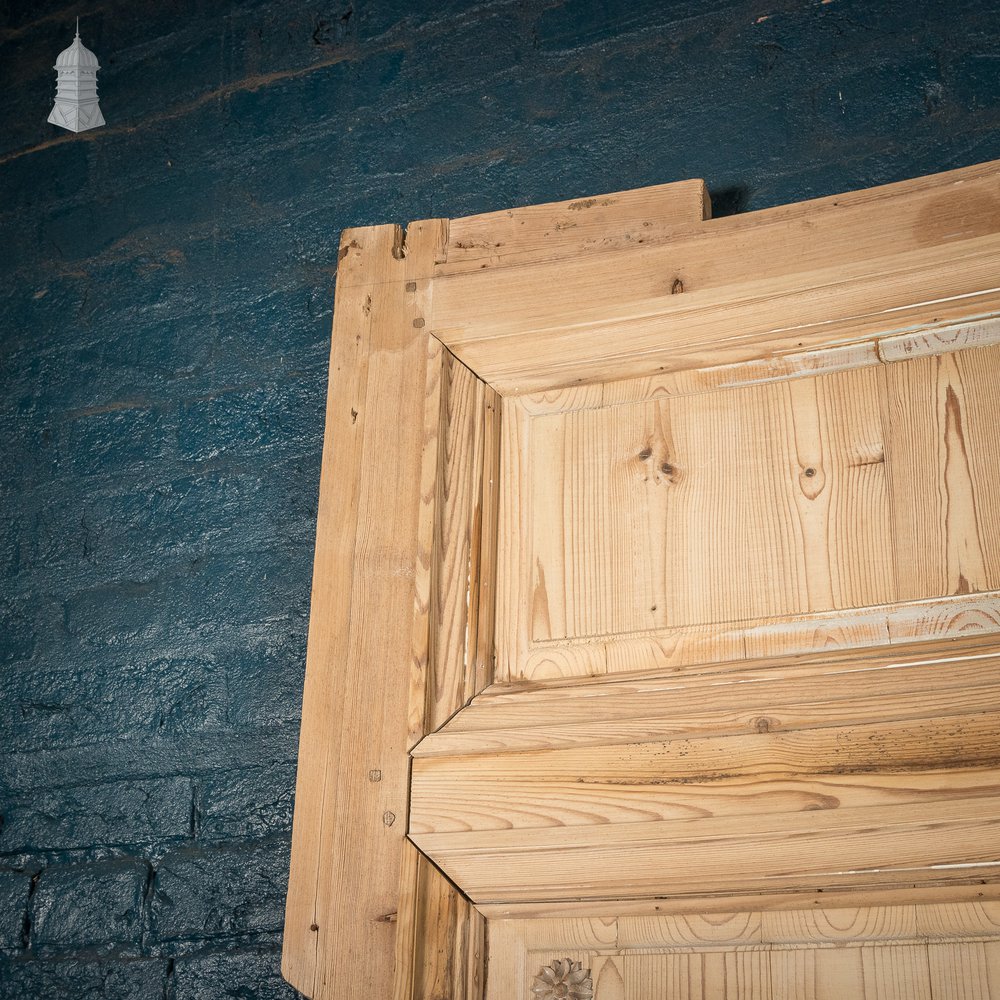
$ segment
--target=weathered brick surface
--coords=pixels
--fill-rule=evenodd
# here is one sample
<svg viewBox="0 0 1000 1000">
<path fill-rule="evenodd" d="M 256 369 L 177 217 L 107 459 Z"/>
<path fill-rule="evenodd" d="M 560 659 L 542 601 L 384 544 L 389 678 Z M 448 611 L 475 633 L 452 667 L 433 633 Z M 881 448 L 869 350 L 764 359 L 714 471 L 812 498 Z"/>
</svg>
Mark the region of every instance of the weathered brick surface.
<svg viewBox="0 0 1000 1000">
<path fill-rule="evenodd" d="M 0 957 L 0 995 L 6 1000 L 159 1000 L 164 996 L 169 980 L 167 962 L 156 960 L 130 960 L 100 961 L 71 959 L 6 961 Z M 216 995 L 220 998 L 227 996 L 223 991 Z"/>
<path fill-rule="evenodd" d="M 289 857 L 289 840 L 281 838 L 249 848 L 208 850 L 184 850 L 166 856 L 158 867 L 153 884 L 151 907 L 152 946 L 167 952 L 190 949 L 206 940 L 246 939 L 250 935 L 277 934 L 281 930 L 284 887 Z"/>
<path fill-rule="evenodd" d="M 0 869 L 0 954 L 11 953 L 21 949 L 24 943 L 24 936 L 27 925 L 28 902 L 31 889 L 31 875 L 27 873 Z"/>
<path fill-rule="evenodd" d="M 277 972 L 301 691 L 337 243 L 341 227 L 475 212 L 698 176 L 707 179 L 717 214 L 745 211 L 1000 157 L 1000 10 L 986 0 L 782 0 L 771 4 L 748 0 L 443 0 L 433 5 L 390 0 L 154 4 L 148 0 L 75 8 L 64 0 L 16 0 L 0 6 L 0 240 L 0 952 L 0 1000 L 74 997 L 185 1000 L 290 997 Z M 84 41 L 99 54 L 106 128 L 75 137 L 46 124 L 54 55 L 68 43 L 77 12 Z"/>
<path fill-rule="evenodd" d="M 3 828 L 0 832 L 0 850 L 9 854 L 90 848 L 96 845 L 126 848 L 189 838 L 192 819 L 192 781 L 188 778 L 156 779 L 112 782 L 26 792 L 10 798 Z"/>
<path fill-rule="evenodd" d="M 138 952 L 144 925 L 144 901 L 149 871 L 145 863 L 133 859 L 77 865 L 52 865 L 42 873 L 31 901 L 30 945 L 40 952 L 86 951 L 125 954 Z"/>
<path fill-rule="evenodd" d="M 279 970 L 280 958 L 276 948 L 269 951 L 248 952 L 244 951 L 177 959 L 174 969 L 175 1000 L 225 1000 L 230 997 L 236 1000 L 292 1000 L 302 996 L 281 979 Z"/>
</svg>

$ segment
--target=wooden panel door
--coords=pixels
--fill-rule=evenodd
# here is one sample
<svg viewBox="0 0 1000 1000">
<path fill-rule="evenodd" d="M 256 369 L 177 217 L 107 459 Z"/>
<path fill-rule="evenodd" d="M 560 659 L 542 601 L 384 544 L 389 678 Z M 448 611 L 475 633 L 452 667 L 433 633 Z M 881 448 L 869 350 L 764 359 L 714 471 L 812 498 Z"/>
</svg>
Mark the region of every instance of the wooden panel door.
<svg viewBox="0 0 1000 1000">
<path fill-rule="evenodd" d="M 348 230 L 341 245 L 283 965 L 286 977 L 307 996 L 443 1000 L 900 997 L 1000 997 L 1000 211 L 1000 164 L 994 163 L 876 189 L 712 221 L 703 184 L 695 181 L 474 217 Z"/>
</svg>

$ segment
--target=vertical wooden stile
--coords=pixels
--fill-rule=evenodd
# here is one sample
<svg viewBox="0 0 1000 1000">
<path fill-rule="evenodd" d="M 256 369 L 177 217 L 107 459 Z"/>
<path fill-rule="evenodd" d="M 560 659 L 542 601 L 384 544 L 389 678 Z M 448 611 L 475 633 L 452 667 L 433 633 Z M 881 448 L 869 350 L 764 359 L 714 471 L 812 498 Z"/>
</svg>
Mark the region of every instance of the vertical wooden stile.
<svg viewBox="0 0 1000 1000">
<path fill-rule="evenodd" d="M 421 499 L 421 474 L 427 452 L 438 447 L 425 431 L 428 392 L 437 392 L 433 366 L 441 350 L 427 334 L 431 270 L 446 238 L 446 223 L 434 220 L 412 223 L 404 238 L 398 226 L 346 230 L 342 239 L 334 324 L 295 815 L 283 958 L 283 975 L 310 998 L 387 995 L 392 990 L 401 867 L 406 827 L 411 681 L 427 670 L 419 661 L 427 645 L 413 639 L 426 632 L 428 560 L 420 551 L 433 505 Z"/>
<path fill-rule="evenodd" d="M 440 401 L 437 436 L 439 442 L 430 583 L 429 653 L 424 690 L 415 693 L 410 712 L 420 717 L 413 735 L 418 739 L 440 727 L 490 680 L 481 666 L 480 642 L 492 641 L 489 628 L 480 623 L 480 614 L 487 616 L 491 607 L 480 608 L 481 571 L 484 561 L 489 567 L 492 535 L 482 536 L 484 518 L 489 526 L 495 504 L 489 493 L 498 476 L 490 463 L 496 454 L 490 396 L 492 391 L 446 350 L 440 363 Z M 483 988 L 485 922 L 472 905 L 428 860 L 413 848 L 405 866 L 401 898 L 413 900 L 406 918 L 413 926 L 399 929 L 395 1000 L 431 1000 L 444 995 L 457 1000 L 477 1000 Z"/>
</svg>

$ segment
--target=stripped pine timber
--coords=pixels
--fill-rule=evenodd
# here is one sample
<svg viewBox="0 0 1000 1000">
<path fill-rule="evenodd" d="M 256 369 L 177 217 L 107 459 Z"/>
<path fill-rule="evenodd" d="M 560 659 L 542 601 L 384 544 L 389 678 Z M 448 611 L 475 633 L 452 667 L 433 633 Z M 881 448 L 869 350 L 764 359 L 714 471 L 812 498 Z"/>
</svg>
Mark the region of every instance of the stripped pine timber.
<svg viewBox="0 0 1000 1000">
<path fill-rule="evenodd" d="M 525 995 L 534 973 L 555 954 L 571 957 L 589 969 L 598 999 L 648 1000 L 657 997 L 743 1000 L 747 997 L 770 997 L 776 1000 L 801 1000 L 805 998 L 905 1000 L 920 996 L 989 998 L 1000 988 L 1000 929 L 994 916 L 977 903 L 956 903 L 947 907 L 910 905 L 824 906 L 805 911 L 759 911 L 751 910 L 638 918 L 585 919 L 569 917 L 490 921 L 490 946 L 495 958 L 487 1000 L 504 1000 Z"/>
<path fill-rule="evenodd" d="M 1000 343 L 930 355 L 919 350 L 899 361 L 681 396 L 531 415 L 513 400 L 505 406 L 506 464 L 502 476 L 502 503 L 510 512 L 500 554 L 505 593 L 498 650 L 500 677 L 537 679 L 733 660 L 747 655 L 891 643 L 890 621 L 919 602 L 994 590 L 1000 581 L 1000 448 L 993 430 L 1000 379 Z"/>
<path fill-rule="evenodd" d="M 992 319 L 1000 314 L 1000 287 L 995 285 L 1000 254 L 1000 235 L 975 238 L 953 247 L 920 250 L 869 261 L 862 268 L 845 266 L 671 297 L 682 302 L 653 298 L 637 301 L 624 316 L 618 304 L 589 303 L 559 327 L 531 326 L 532 319 L 515 319 L 478 339 L 461 340 L 452 330 L 440 329 L 434 332 L 463 361 L 505 396 L 588 382 L 647 376 L 651 372 L 739 363 L 766 356 L 918 330 L 946 321 L 953 323 Z M 932 300 L 920 298 L 929 285 L 941 290 Z M 587 296 L 576 289 L 575 301 L 587 303 Z M 783 325 L 791 315 L 798 320 L 793 327 Z M 519 294 L 530 296 L 539 290 L 529 289 Z M 559 287 L 558 276 L 548 279 Z"/>
<path fill-rule="evenodd" d="M 902 774 L 873 774 L 765 775 L 670 784 L 669 779 L 654 778 L 647 785 L 638 774 L 630 783 L 625 777 L 595 778 L 578 787 L 554 777 L 548 781 L 482 779 L 474 790 L 466 785 L 456 791 L 453 780 L 422 775 L 417 779 L 421 801 L 414 805 L 420 817 L 413 825 L 414 834 L 469 831 L 473 822 L 479 831 L 581 826 L 654 821 L 685 821 L 705 817 L 747 817 L 747 802 L 753 802 L 757 816 L 850 807 L 945 801 L 973 796 L 994 797 L 1000 790 L 997 774 L 972 767 L 968 770 L 912 771 Z"/>
<path fill-rule="evenodd" d="M 724 884 L 734 891 L 750 891 L 757 882 L 801 888 L 822 877 L 831 885 L 852 884 L 857 871 L 897 870 L 906 882 L 941 876 L 940 864 L 1000 864 L 997 818 L 998 714 L 992 713 L 776 733 L 414 761 L 413 825 L 430 831 L 413 838 L 478 901 L 615 897 L 691 893 L 697 885 Z M 434 799 L 433 814 L 420 803 Z"/>
<path fill-rule="evenodd" d="M 890 718 L 916 718 L 939 714 L 943 704 L 953 713 L 964 702 L 968 712 L 982 711 L 996 696 L 990 693 L 1000 672 L 1000 648 L 992 635 L 909 645 L 895 649 L 873 648 L 797 658 L 794 664 L 770 658 L 732 665 L 733 669 L 718 676 L 705 675 L 619 678 L 509 693 L 502 685 L 487 689 L 468 708 L 413 749 L 414 758 L 637 741 L 659 737 L 766 732 Z"/>
<path fill-rule="evenodd" d="M 427 608 L 419 606 L 420 574 L 430 572 L 419 559 L 421 472 L 423 452 L 437 445 L 425 439 L 425 411 L 438 386 L 436 357 L 440 351 L 423 330 L 429 284 L 409 277 L 432 261 L 443 241 L 443 226 L 432 222 L 411 226 L 406 256 L 397 256 L 402 236 L 392 225 L 345 232 L 340 265 L 345 281 L 338 283 L 317 532 L 316 555 L 283 957 L 283 975 L 310 998 L 341 996 L 344 978 L 358 981 L 360 991 L 389 991 L 393 981 L 396 918 L 407 805 L 407 747 L 411 672 L 422 672 L 415 619 L 426 618 Z M 385 419 L 386 405 L 408 417 L 401 423 Z"/>
<path fill-rule="evenodd" d="M 627 920 L 658 920 L 663 917 L 703 915 L 720 920 L 733 913 L 759 910 L 764 913 L 811 909 L 915 906 L 922 910 L 940 906 L 950 908 L 960 905 L 989 903 L 993 909 L 1000 898 L 1000 885 L 975 879 L 958 884 L 953 880 L 940 884 L 929 881 L 919 885 L 907 884 L 888 887 L 874 883 L 858 888 L 829 891 L 821 887 L 806 891 L 776 891 L 748 894 L 722 892 L 715 895 L 657 897 L 629 900 L 614 899 L 521 903 L 479 904 L 478 909 L 490 921 L 528 922 L 541 920 L 556 922 L 564 919 L 616 921 L 619 932 Z M 929 937 L 937 936 L 921 924 L 921 932 Z"/>
<path fill-rule="evenodd" d="M 437 276 L 567 259 L 614 249 L 662 244 L 681 228 L 694 226 L 709 216 L 711 207 L 703 180 L 690 180 L 587 198 L 517 208 L 451 220 L 445 260 L 434 269 Z"/>
<path fill-rule="evenodd" d="M 980 876 L 1000 865 L 1000 807 L 995 794 L 981 798 L 878 808 L 844 808 L 834 816 L 790 814 L 776 817 L 692 820 L 685 824 L 636 823 L 607 826 L 600 834 L 593 827 L 507 832 L 423 835 L 414 839 L 478 902 L 646 897 L 666 891 L 688 894 L 714 891 L 747 892 L 768 889 L 835 888 L 893 881 L 908 884 L 939 878 L 943 868 L 969 866 L 961 877 Z"/>
<path fill-rule="evenodd" d="M 601 1000 L 646 1000 L 661 996 L 787 1000 L 1000 996 L 1000 346 L 1000 162 L 900 184 L 714 221 L 700 180 L 472 217 L 346 231 L 338 274 L 283 972 L 306 996 L 416 1000 L 529 1000 L 571 960 Z"/>
<path fill-rule="evenodd" d="M 917 331 L 730 364 L 655 373 L 646 376 L 564 387 L 521 395 L 518 401 L 523 410 L 533 416 L 654 400 L 661 397 L 683 396 L 753 384 L 795 379 L 902 361 L 912 358 L 1000 344 L 1000 317 L 955 324 L 932 324 Z"/>
<path fill-rule="evenodd" d="M 424 732 L 434 732 L 492 680 L 493 612 L 491 581 L 495 557 L 497 466 L 497 399 L 494 392 L 445 350 L 439 436 L 443 444 L 442 463 L 437 475 L 437 520 L 433 563 L 431 653 Z"/>
<path fill-rule="evenodd" d="M 703 222 L 661 246 L 621 251 L 492 272 L 440 276 L 434 332 L 469 366 L 503 393 L 536 391 L 543 388 L 738 361 L 897 330 L 912 326 L 1000 312 L 996 281 L 1000 206 L 1000 171 L 994 163 L 921 180 L 767 211 Z"/>
<path fill-rule="evenodd" d="M 416 741 L 441 725 L 490 681 L 492 663 L 483 656 L 484 647 L 492 646 L 492 613 L 480 611 L 482 566 L 490 564 L 495 546 L 490 528 L 495 511 L 496 453 L 495 398 L 493 393 L 446 350 L 441 357 L 439 407 L 431 416 L 435 439 L 440 442 L 435 465 L 425 483 L 424 496 L 434 498 L 433 552 L 428 544 L 429 591 L 428 669 L 416 675 L 411 697 L 411 731 Z M 485 920 L 425 856 L 407 842 L 401 890 L 400 924 L 397 936 L 395 1000 L 427 1000 L 443 996 L 459 1000 L 480 1000 L 485 983 Z"/>
<path fill-rule="evenodd" d="M 446 952 L 457 935 L 468 953 L 468 928 L 482 925 L 461 896 L 406 842 L 407 784 L 406 748 L 427 731 L 421 708 L 426 699 L 432 549 L 441 385 L 441 345 L 426 333 L 431 293 L 425 276 L 444 241 L 444 225 L 434 220 L 409 226 L 405 244 L 396 226 L 348 230 L 343 238 L 335 317 L 300 759 L 282 971 L 297 988 L 312 998 L 343 996 L 345 980 L 362 995 L 391 992 L 407 1000 L 423 998 L 421 979 L 433 978 L 434 962 L 420 960 L 432 941 Z M 414 958 L 400 942 L 421 946 Z M 429 913 L 439 913 L 436 934 Z"/>
</svg>

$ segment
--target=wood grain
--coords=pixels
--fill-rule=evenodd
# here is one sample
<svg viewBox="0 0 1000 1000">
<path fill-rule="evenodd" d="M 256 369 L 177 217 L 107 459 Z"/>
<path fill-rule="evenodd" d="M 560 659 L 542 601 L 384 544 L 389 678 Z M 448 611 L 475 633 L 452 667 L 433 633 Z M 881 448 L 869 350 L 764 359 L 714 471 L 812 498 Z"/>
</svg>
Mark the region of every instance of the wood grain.
<svg viewBox="0 0 1000 1000">
<path fill-rule="evenodd" d="M 430 735 L 413 752 L 417 758 L 632 742 L 665 738 L 769 732 L 881 720 L 929 717 L 947 710 L 952 713 L 982 711 L 991 700 L 1000 658 L 993 636 L 975 636 L 961 640 L 915 643 L 895 649 L 873 648 L 804 657 L 792 666 L 777 659 L 760 659 L 717 675 L 620 678 L 510 693 L 502 685 L 488 690 L 438 732 Z"/>
<path fill-rule="evenodd" d="M 793 1000 L 812 998 L 876 1000 L 908 1000 L 912 997 L 986 998 L 995 995 L 1000 947 L 996 926 L 977 923 L 975 904 L 954 904 L 941 918 L 941 937 L 931 940 L 920 931 L 918 917 L 930 906 L 862 906 L 844 910 L 825 906 L 804 912 L 787 911 L 769 922 L 767 913 L 746 910 L 728 914 L 622 919 L 605 924 L 603 937 L 590 939 L 575 932 L 580 922 L 571 918 L 507 920 L 491 922 L 491 944 L 496 944 L 493 966 L 498 988 L 489 992 L 489 998 L 513 1000 L 530 997 L 532 974 L 555 955 L 571 957 L 591 971 L 597 1000 L 648 1000 L 655 997 L 745 1000 L 746 996 Z"/>
<path fill-rule="evenodd" d="M 732 660 L 754 655 L 892 642 L 891 618 L 906 604 L 993 590 L 1000 571 L 1000 464 L 993 427 L 1000 383 L 1000 344 L 838 371 L 821 375 L 648 401 L 534 414 L 510 402 L 502 497 L 510 511 L 500 557 L 505 582 L 498 653 L 501 677 L 539 679 Z"/>
<path fill-rule="evenodd" d="M 563 899 L 622 900 L 713 892 L 725 893 L 896 884 L 917 885 L 950 877 L 961 880 L 1000 863 L 997 804 L 1000 787 L 1000 706 L 995 679 L 1000 653 L 991 636 L 912 644 L 900 652 L 875 648 L 859 653 L 815 654 L 795 664 L 766 659 L 753 668 L 721 675 L 580 682 L 516 693 L 498 687 L 480 696 L 446 728 L 415 748 L 411 785 L 413 838 L 480 903 L 527 903 Z"/>
<path fill-rule="evenodd" d="M 919 330 L 883 337 L 818 347 L 811 350 L 771 355 L 746 361 L 673 371 L 657 371 L 645 376 L 563 387 L 524 394 L 518 397 L 525 410 L 533 415 L 648 401 L 663 397 L 681 396 L 751 384 L 796 379 L 905 360 L 909 358 L 992 345 L 1000 342 L 1000 320 L 996 318 L 957 324 L 933 323 Z"/>
<path fill-rule="evenodd" d="M 978 997 L 1000 992 L 1000 684 L 1000 444 L 1000 163 L 873 190 L 712 222 L 700 181 L 468 218 L 346 231 L 338 277 L 283 972 L 306 995 L 470 1000 L 527 998 L 533 974 L 558 957 L 588 962 L 600 1000 L 644 997 Z"/>
<path fill-rule="evenodd" d="M 995 995 L 1000 947 L 996 927 L 975 926 L 970 904 L 956 904 L 945 917 L 941 937 L 933 941 L 922 935 L 915 920 L 922 906 L 866 906 L 845 910 L 821 907 L 808 912 L 786 912 L 781 923 L 763 924 L 764 914 L 748 910 L 720 916 L 659 917 L 643 919 L 639 935 L 627 927 L 628 918 L 612 922 L 610 940 L 582 940 L 574 931 L 576 920 L 508 920 L 491 922 L 489 944 L 497 949 L 499 979 L 486 994 L 489 1000 L 528 997 L 532 975 L 555 955 L 571 957 L 591 971 L 597 1000 L 647 1000 L 654 997 L 745 1000 L 749 997 L 770 997 L 779 1000 L 815 999 L 908 1000 L 912 997 L 987 998 Z"/>
<path fill-rule="evenodd" d="M 504 394 L 530 392 L 566 385 L 742 361 L 877 335 L 901 333 L 917 325 L 1000 313 L 995 281 L 1000 229 L 1000 169 L 993 163 L 907 183 L 774 210 L 701 223 L 664 244 L 480 273 L 440 276 L 435 332 L 464 362 Z"/>
<path fill-rule="evenodd" d="M 400 896 L 400 925 L 397 931 L 397 952 L 394 997 L 409 1000 L 426 1000 L 446 996 L 455 1000 L 482 1000 L 485 988 L 485 920 L 471 905 L 411 843 L 407 843 L 405 848 L 411 870 L 405 873 Z"/>
<path fill-rule="evenodd" d="M 876 679 L 886 670 L 991 659 L 997 655 L 997 640 L 985 630 L 925 642 L 911 640 L 892 647 L 821 650 L 791 658 L 768 656 L 723 665 L 708 664 L 686 673 L 649 671 L 628 676 L 605 676 L 586 679 L 570 678 L 548 684 L 522 683 L 495 683 L 481 693 L 441 731 L 456 732 L 546 723 L 554 710 L 566 714 L 561 721 L 587 721 L 599 713 L 610 712 L 610 718 L 643 716 L 643 700 L 660 692 L 681 692 L 699 684 L 710 694 L 715 688 L 731 684 L 757 684 L 763 682 L 789 682 L 806 677 L 829 676 L 871 671 Z M 602 704 L 606 699 L 618 707 L 610 708 Z"/>
<path fill-rule="evenodd" d="M 805 890 L 777 890 L 748 893 L 720 893 L 636 899 L 608 899 L 526 903 L 478 904 L 477 908 L 488 921 L 518 922 L 522 921 L 597 918 L 617 921 L 620 942 L 624 919 L 671 916 L 720 915 L 759 910 L 765 913 L 775 913 L 802 909 L 930 906 L 991 902 L 1000 898 L 1000 884 L 989 880 L 996 875 L 987 868 L 970 868 L 969 878 L 959 882 L 953 878 L 891 885 L 871 880 L 861 887 L 835 888 L 816 887 Z"/>
<path fill-rule="evenodd" d="M 456 274 L 567 259 L 613 250 L 663 244 L 680 229 L 690 228 L 710 216 L 710 203 L 703 180 L 687 180 L 586 198 L 522 207 L 451 220 L 445 259 L 435 269 L 435 275 Z"/>
<path fill-rule="evenodd" d="M 1000 573 L 996 499 L 997 441 L 989 426 L 995 426 L 998 400 L 997 372 L 991 363 L 992 348 L 928 356 L 888 367 L 888 420 L 909 430 L 894 440 L 891 468 L 893 479 L 893 532 L 896 542 L 900 594 L 904 599 L 960 594 L 991 589 L 990 582 Z M 894 487 L 896 482 L 905 484 L 905 491 Z"/>
<path fill-rule="evenodd" d="M 437 518 L 433 564 L 430 679 L 424 731 L 430 732 L 438 728 L 480 689 L 476 682 L 482 671 L 477 667 L 478 647 L 477 621 L 481 540 L 485 398 L 486 386 L 447 351 L 444 360 L 440 436 L 444 447 L 436 477 L 437 499 L 435 509 Z"/>
<path fill-rule="evenodd" d="M 492 647 L 492 609 L 481 604 L 484 565 L 488 574 L 495 545 L 493 529 L 497 453 L 494 394 L 446 350 L 439 350 L 435 358 L 439 370 L 438 389 L 425 419 L 428 434 L 440 443 L 429 473 L 425 462 L 421 499 L 432 506 L 431 530 L 423 540 L 427 612 L 420 618 L 425 654 L 411 684 L 411 744 L 441 725 L 488 683 L 492 675 L 492 657 L 483 654 Z M 431 862 L 408 842 L 401 881 L 394 1000 L 431 1000 L 442 995 L 461 1000 L 481 1000 L 485 986 L 485 920 Z"/>
<path fill-rule="evenodd" d="M 283 956 L 283 975 L 310 998 L 343 996 L 343 982 L 357 983 L 358 996 L 392 990 L 395 952 L 395 923 L 405 838 L 410 682 L 426 644 L 413 641 L 425 629 L 414 622 L 427 614 L 419 555 L 420 521 L 429 515 L 421 500 L 421 469 L 425 450 L 437 447 L 425 434 L 426 397 L 435 391 L 434 350 L 425 330 L 428 284 L 410 276 L 425 269 L 445 238 L 442 224 L 431 221 L 410 226 L 406 256 L 393 255 L 402 240 L 396 226 L 348 230 L 341 241 L 345 285 L 338 284 L 321 486 L 292 853 Z"/>
</svg>

